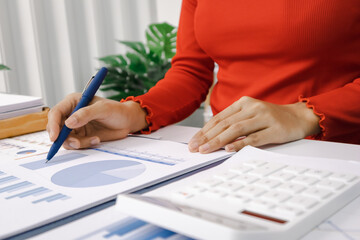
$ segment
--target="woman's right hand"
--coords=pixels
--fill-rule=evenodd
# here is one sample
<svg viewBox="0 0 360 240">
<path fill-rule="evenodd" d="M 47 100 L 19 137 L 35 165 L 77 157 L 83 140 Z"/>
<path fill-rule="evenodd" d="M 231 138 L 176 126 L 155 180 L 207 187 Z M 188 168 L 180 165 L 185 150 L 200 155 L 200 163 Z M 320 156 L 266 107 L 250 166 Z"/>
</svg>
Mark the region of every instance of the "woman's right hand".
<svg viewBox="0 0 360 240">
<path fill-rule="evenodd" d="M 102 141 L 109 141 L 124 138 L 130 133 L 136 132 L 141 130 L 147 128 L 146 115 L 146 111 L 141 107 L 139 103 L 133 101 L 129 101 L 121 103 L 117 101 L 107 99 L 95 96 L 89 105 L 77 111 L 69 117 L 69 116 L 81 98 L 81 93 L 75 93 L 69 95 L 63 100 L 51 109 L 48 115 L 48 119 L 47 130 L 51 141 L 55 141 L 64 123 L 73 130 L 69 135 L 63 145 L 67 149 L 73 149 L 86 148 L 98 145 Z"/>
</svg>

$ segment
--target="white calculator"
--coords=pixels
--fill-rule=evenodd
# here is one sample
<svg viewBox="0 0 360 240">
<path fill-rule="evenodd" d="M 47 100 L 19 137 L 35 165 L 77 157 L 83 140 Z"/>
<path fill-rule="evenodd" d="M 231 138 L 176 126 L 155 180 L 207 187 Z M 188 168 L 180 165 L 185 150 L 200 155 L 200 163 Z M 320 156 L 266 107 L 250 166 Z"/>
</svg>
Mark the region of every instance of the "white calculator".
<svg viewBox="0 0 360 240">
<path fill-rule="evenodd" d="M 154 224 L 196 239 L 254 239 L 263 240 L 298 239 L 354 199 L 360 195 L 360 162 L 334 159 L 297 157 L 273 153 L 251 147 L 246 147 L 226 161 L 218 166 L 191 176 L 151 193 L 144 195 L 119 195 L 117 199 L 117 209 L 130 215 Z"/>
</svg>

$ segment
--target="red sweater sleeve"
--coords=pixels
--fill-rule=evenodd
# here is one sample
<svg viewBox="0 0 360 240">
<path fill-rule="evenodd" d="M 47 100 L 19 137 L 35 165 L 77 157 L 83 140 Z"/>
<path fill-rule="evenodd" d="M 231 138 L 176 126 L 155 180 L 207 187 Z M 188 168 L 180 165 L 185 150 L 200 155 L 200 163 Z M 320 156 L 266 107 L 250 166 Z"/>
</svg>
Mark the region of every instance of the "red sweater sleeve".
<svg viewBox="0 0 360 240">
<path fill-rule="evenodd" d="M 172 62 L 172 66 L 163 79 L 161 80 L 145 94 L 137 97 L 130 97 L 126 99 L 136 101 L 140 103 L 142 107 L 146 109 L 148 113 L 147 118 L 149 125 L 149 132 L 164 126 L 177 122 L 184 119 L 197 109 L 204 100 L 213 81 L 213 74 L 214 62 L 198 45 L 194 32 L 194 17 L 196 6 L 196 1 L 190 0 L 183 0 L 178 31 L 177 38 L 177 50 Z"/>
<path fill-rule="evenodd" d="M 360 143 L 360 78 L 358 78 L 352 82 L 347 84 L 343 87 L 321 94 L 307 98 L 300 97 L 300 100 L 307 102 L 307 106 L 312 108 L 316 114 L 320 116 L 320 126 L 322 129 L 322 133 L 313 137 L 316 139 L 344 142 L 353 143 Z"/>
</svg>

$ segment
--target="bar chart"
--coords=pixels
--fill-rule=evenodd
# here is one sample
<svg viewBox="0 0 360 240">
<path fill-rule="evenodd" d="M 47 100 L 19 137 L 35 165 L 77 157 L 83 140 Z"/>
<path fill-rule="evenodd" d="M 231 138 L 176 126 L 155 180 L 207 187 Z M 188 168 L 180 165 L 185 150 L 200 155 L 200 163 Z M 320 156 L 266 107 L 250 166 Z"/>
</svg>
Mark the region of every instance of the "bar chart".
<svg viewBox="0 0 360 240">
<path fill-rule="evenodd" d="M 187 237 L 157 226 L 148 223 L 131 217 L 126 217 L 126 218 L 112 224 L 108 226 L 93 232 L 77 239 L 77 240 L 94 239 L 107 239 L 138 240 L 191 240 L 192 238 Z"/>
<path fill-rule="evenodd" d="M 60 200 L 65 200 L 70 199 L 70 197 L 61 193 L 54 192 L 53 190 L 40 186 L 28 181 L 26 181 L 16 176 L 10 175 L 0 170 L 0 200 L 10 201 L 14 199 L 22 199 L 33 204 L 45 203 L 49 203 Z"/>
</svg>

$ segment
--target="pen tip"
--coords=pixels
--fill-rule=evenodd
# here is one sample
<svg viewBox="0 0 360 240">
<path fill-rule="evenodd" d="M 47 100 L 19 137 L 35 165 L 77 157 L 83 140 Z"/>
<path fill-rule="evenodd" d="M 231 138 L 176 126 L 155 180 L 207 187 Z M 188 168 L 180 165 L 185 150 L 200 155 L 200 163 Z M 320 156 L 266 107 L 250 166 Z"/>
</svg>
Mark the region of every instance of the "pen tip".
<svg viewBox="0 0 360 240">
<path fill-rule="evenodd" d="M 46 163 L 50 160 L 47 159 L 45 163 Z"/>
</svg>

